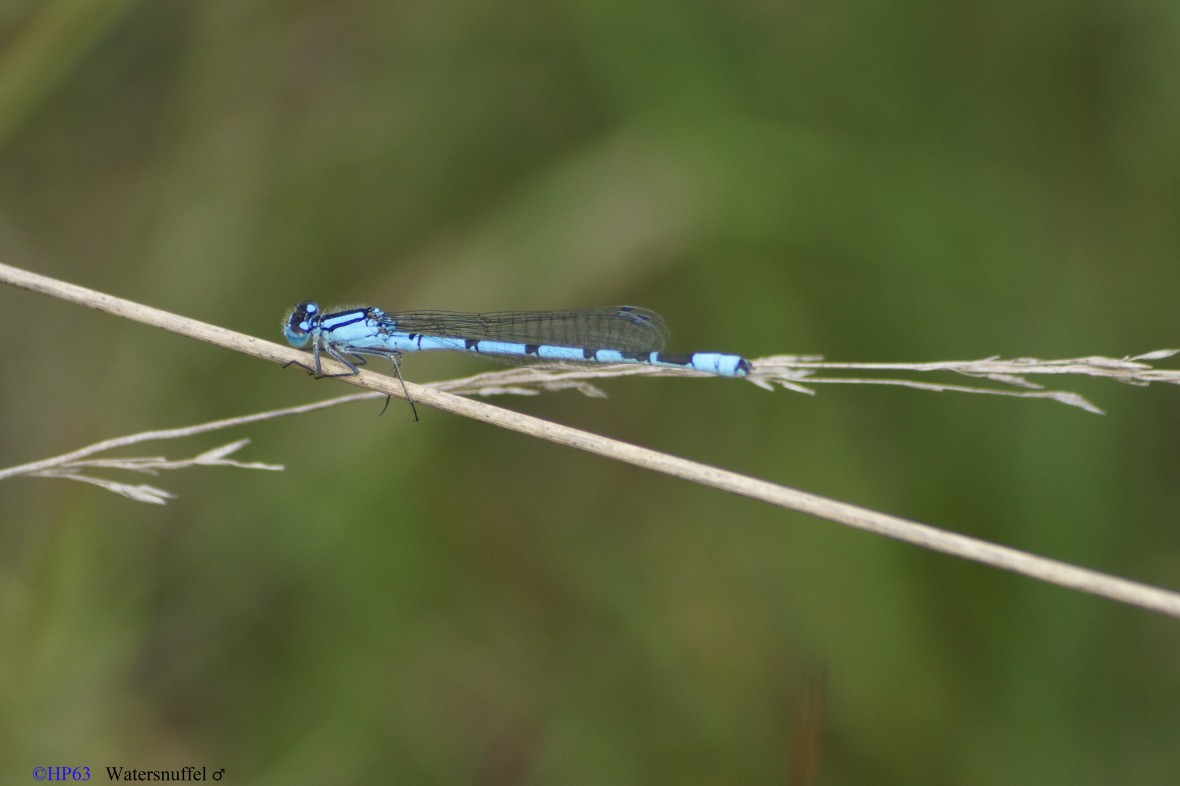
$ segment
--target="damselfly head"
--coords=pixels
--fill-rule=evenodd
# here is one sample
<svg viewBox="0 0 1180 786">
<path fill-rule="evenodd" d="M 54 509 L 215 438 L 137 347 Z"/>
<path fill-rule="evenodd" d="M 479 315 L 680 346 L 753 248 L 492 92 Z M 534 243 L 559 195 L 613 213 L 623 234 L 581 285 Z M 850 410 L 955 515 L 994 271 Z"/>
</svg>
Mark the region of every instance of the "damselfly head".
<svg viewBox="0 0 1180 786">
<path fill-rule="evenodd" d="M 289 344 L 296 348 L 306 348 L 311 340 L 311 334 L 320 317 L 320 310 L 316 303 L 308 301 L 297 303 L 285 316 L 283 322 L 283 333 Z"/>
</svg>

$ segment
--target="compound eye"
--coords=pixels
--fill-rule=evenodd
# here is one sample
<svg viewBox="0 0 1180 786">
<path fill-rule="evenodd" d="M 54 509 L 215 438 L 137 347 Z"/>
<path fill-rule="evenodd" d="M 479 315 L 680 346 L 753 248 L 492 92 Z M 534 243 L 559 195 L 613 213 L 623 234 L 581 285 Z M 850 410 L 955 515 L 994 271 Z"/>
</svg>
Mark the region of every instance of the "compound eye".
<svg viewBox="0 0 1180 786">
<path fill-rule="evenodd" d="M 290 310 L 283 320 L 283 333 L 289 344 L 296 348 L 303 348 L 307 346 L 310 340 L 312 332 L 318 323 L 319 313 L 318 305 L 309 301 L 299 303 Z"/>
</svg>

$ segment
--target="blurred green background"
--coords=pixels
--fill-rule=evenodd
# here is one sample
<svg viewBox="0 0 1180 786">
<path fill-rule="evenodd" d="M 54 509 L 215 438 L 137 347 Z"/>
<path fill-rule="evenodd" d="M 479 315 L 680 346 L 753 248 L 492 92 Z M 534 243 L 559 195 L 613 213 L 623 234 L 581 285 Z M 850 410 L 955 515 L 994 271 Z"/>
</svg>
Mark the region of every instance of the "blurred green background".
<svg viewBox="0 0 1180 786">
<path fill-rule="evenodd" d="M 833 360 L 888 361 L 1134 353 L 1178 345 L 1176 294 L 1180 289 L 1180 4 L 1160 2 L 578 2 L 121 2 L 8 0 L 0 8 L 0 260 L 272 340 L 294 300 L 465 310 L 540 309 L 636 302 L 664 313 L 678 350 L 822 354 Z M 1180 623 L 426 410 L 417 424 L 396 400 L 383 418 L 374 403 L 133 451 L 181 457 L 248 435 L 242 459 L 286 464 L 283 474 L 207 467 L 148 480 L 180 495 L 161 509 L 68 481 L 16 479 L 0 487 L 0 767 L 5 783 L 29 783 L 34 765 L 107 766 L 226 769 L 225 783 L 842 784 L 1174 783 L 1180 775 Z M 1149 583 L 1180 588 L 1180 390 L 1068 381 L 1109 412 L 1104 418 L 1045 402 L 871 388 L 823 388 L 815 398 L 720 380 L 637 379 L 608 382 L 608 401 L 557 394 L 499 402 L 539 416 Z M 0 288 L 5 354 L 0 390 L 0 467 L 48 457 L 109 437 L 287 406 L 347 392 L 346 388 L 20 290 Z M 404 368 L 415 382 L 488 369 L 464 358 L 411 357 Z"/>
</svg>

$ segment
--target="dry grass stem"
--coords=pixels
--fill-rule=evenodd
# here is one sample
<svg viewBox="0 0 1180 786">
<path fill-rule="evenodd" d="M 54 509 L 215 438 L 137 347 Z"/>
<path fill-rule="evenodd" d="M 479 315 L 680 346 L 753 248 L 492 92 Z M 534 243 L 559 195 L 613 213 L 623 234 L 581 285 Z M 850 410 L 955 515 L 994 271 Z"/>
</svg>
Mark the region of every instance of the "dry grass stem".
<svg viewBox="0 0 1180 786">
<path fill-rule="evenodd" d="M 150 441 L 178 439 L 278 418 L 307 413 L 360 400 L 376 400 L 384 397 L 376 392 L 350 395 L 327 401 L 171 429 L 148 431 L 102 441 L 59 456 L 0 470 L 0 481 L 15 477 L 65 478 L 90 483 L 135 500 L 155 504 L 163 504 L 175 495 L 148 485 L 133 486 L 82 473 L 94 469 L 113 469 L 156 475 L 159 471 L 181 469 L 197 466 L 220 466 L 277 471 L 285 469 L 282 465 L 240 462 L 226 458 L 247 444 L 250 440 L 244 439 L 206 451 L 191 458 L 171 461 L 161 457 L 143 457 L 88 459 L 93 455 Z"/>
<path fill-rule="evenodd" d="M 825 384 L 851 384 L 899 386 L 922 390 L 1047 399 L 1102 415 L 1103 411 L 1079 393 L 1051 390 L 1030 380 L 1030 376 L 1071 374 L 1108 379 L 1141 387 L 1153 383 L 1180 384 L 1180 370 L 1158 369 L 1146 362 L 1173 358 L 1180 350 L 1170 349 L 1121 358 L 1095 356 L 1057 360 L 984 358 L 980 360 L 903 363 L 851 363 L 827 362 L 817 356 L 778 355 L 752 359 L 753 371 L 745 380 L 769 391 L 779 387 L 813 396 L 813 386 Z M 528 366 L 482 373 L 468 377 L 430 384 L 434 388 L 464 395 L 492 396 L 505 394 L 536 395 L 542 392 L 572 389 L 589 396 L 605 397 L 605 393 L 591 381 L 624 376 L 691 376 L 716 379 L 711 375 L 695 371 L 660 367 L 622 365 L 554 370 Z M 883 377 L 822 376 L 849 371 L 927 374 L 942 373 L 987 380 L 996 386 L 988 387 L 958 383 Z"/>
<path fill-rule="evenodd" d="M 417 403 L 767 503 L 1036 579 L 1180 618 L 1180 594 L 862 508 L 508 410 L 439 389 L 407 382 L 404 387 Z M 68 300 L 213 344 L 281 364 L 307 360 L 304 352 L 0 264 L 0 281 Z M 1174 351 L 1166 350 L 1121 360 L 1097 359 L 1046 362 L 989 360 L 947 364 L 919 364 L 927 369 L 948 370 L 1012 384 L 1031 373 L 1079 373 L 1108 376 L 1136 385 L 1154 381 L 1176 382 L 1171 373 L 1154 371 L 1145 361 L 1171 357 Z M 788 387 L 816 382 L 814 359 L 787 362 L 768 357 L 755 362 L 755 384 Z M 364 370 L 357 375 L 340 377 L 338 381 L 402 399 L 404 390 L 396 379 Z M 528 374 L 491 380 L 496 375 L 479 375 L 477 385 L 515 392 L 533 387 L 533 381 L 555 373 L 526 370 Z M 556 371 L 557 384 L 578 386 L 589 377 Z M 683 375 L 679 371 L 635 368 L 625 372 Z M 345 372 L 343 365 L 326 360 L 323 367 L 327 373 Z M 265 419 L 278 414 L 264 413 L 249 418 Z M 212 460 L 225 460 L 215 449 Z M 191 428 L 212 430 L 212 424 Z M 1038 366 L 1052 371 L 1033 372 Z M 916 370 L 914 366 L 902 365 L 908 371 Z"/>
<path fill-rule="evenodd" d="M 165 470 L 185 469 L 196 466 L 221 466 L 282 471 L 283 465 L 240 462 L 227 457 L 249 443 L 248 438 L 210 449 L 188 459 L 170 460 L 163 457 L 138 457 L 95 459 L 77 459 L 70 456 L 93 453 L 102 443 L 90 446 L 74 453 L 0 471 L 0 480 L 18 476 L 69 479 L 92 484 L 137 501 L 155 504 L 164 504 L 176 495 L 156 487 L 144 484 L 132 485 L 85 473 L 94 469 L 130 471 L 154 476 Z"/>
</svg>

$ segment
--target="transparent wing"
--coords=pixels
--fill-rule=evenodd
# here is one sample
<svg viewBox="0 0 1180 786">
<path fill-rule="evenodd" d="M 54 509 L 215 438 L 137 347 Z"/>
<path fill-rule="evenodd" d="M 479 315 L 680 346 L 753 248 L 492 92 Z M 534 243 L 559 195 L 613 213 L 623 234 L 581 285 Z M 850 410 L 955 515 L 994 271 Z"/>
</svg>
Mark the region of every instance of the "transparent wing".
<svg viewBox="0 0 1180 786">
<path fill-rule="evenodd" d="M 495 312 L 479 314 L 439 311 L 416 311 L 387 314 L 386 318 L 396 325 L 397 331 L 442 337 L 453 337 L 478 341 L 492 341 L 601 349 L 615 349 L 631 352 L 657 351 L 663 348 L 670 335 L 660 315 L 646 309 L 629 306 L 617 306 L 591 309 L 531 312 Z"/>
</svg>

